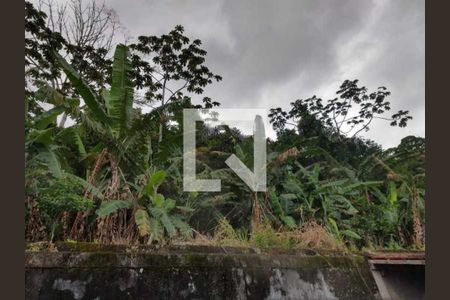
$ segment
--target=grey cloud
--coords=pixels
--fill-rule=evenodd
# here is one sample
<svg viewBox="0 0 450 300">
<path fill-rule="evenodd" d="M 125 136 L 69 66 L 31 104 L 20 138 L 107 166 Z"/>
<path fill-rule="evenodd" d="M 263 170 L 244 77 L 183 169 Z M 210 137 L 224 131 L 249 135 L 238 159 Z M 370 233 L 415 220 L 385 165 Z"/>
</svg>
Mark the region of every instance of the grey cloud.
<svg viewBox="0 0 450 300">
<path fill-rule="evenodd" d="M 188 35 L 202 40 L 208 54 L 207 59 L 208 65 L 215 72 L 223 75 L 224 80 L 209 87 L 206 92 L 225 107 L 269 108 L 276 106 L 287 108 L 292 100 L 315 95 L 332 97 L 342 80 L 358 78 L 361 83 L 372 89 L 385 84 L 392 92 L 393 109 L 409 109 L 415 117 L 407 129 L 395 129 L 379 122 L 366 136 L 386 146 L 395 146 L 406 133 L 424 136 L 424 0 L 387 1 L 383 0 L 364 1 L 356 0 L 328 1 L 173 1 L 131 1 L 108 0 L 107 4 L 116 10 L 123 24 L 131 36 L 159 34 L 167 32 L 178 24 L 184 25 Z"/>
</svg>

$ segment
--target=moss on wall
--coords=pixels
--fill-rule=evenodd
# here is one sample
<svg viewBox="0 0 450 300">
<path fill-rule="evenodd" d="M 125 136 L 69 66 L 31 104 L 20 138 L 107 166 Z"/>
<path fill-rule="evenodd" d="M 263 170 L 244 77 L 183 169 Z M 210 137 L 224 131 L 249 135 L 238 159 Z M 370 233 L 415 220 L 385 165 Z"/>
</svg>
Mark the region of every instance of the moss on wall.
<svg viewBox="0 0 450 300">
<path fill-rule="evenodd" d="M 271 253 L 258 253 L 253 249 L 183 246 L 160 249 L 149 247 L 132 248 L 121 246 L 88 245 L 84 243 L 64 243 L 55 246 L 52 250 L 27 251 L 25 255 L 27 299 L 195 299 L 371 299 L 376 293 L 376 287 L 364 257 L 340 253 L 322 253 L 308 251 L 295 253 L 279 251 L 275 254 Z"/>
</svg>

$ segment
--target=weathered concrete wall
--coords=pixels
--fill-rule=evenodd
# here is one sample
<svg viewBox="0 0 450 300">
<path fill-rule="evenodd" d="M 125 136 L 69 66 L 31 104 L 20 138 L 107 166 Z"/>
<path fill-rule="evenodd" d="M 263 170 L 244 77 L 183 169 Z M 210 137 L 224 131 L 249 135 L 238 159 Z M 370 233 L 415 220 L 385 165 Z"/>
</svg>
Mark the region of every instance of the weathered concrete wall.
<svg viewBox="0 0 450 300">
<path fill-rule="evenodd" d="M 363 257 L 334 254 L 301 253 L 283 252 L 274 254 L 258 253 L 250 249 L 223 248 L 181 247 L 165 250 L 131 249 L 108 247 L 95 247 L 89 251 L 79 252 L 60 244 L 55 252 L 41 251 L 25 252 L 26 278 L 26 299 L 374 299 L 377 291 L 367 263 Z"/>
</svg>

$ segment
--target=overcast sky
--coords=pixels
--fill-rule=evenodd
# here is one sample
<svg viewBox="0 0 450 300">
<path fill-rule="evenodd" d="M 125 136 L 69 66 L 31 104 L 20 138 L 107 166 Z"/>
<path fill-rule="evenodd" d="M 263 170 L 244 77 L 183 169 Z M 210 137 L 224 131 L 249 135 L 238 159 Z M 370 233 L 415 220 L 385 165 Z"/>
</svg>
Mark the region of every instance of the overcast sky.
<svg viewBox="0 0 450 300">
<path fill-rule="evenodd" d="M 387 147 L 397 145 L 402 137 L 411 134 L 425 136 L 425 25 L 424 0 L 348 0 L 272 1 L 268 0 L 238 1 L 200 1 L 106 0 L 107 4 L 116 11 L 124 28 L 131 37 L 168 33 L 177 24 L 184 25 L 188 37 L 202 39 L 204 49 L 208 51 L 206 64 L 214 72 L 223 76 L 223 81 L 210 86 L 204 94 L 220 102 L 223 108 L 269 108 L 280 106 L 286 109 L 293 100 L 316 95 L 324 99 L 334 98 L 339 85 L 346 79 L 357 79 L 371 91 L 384 84 L 391 92 L 392 112 L 401 109 L 409 110 L 414 118 L 406 128 L 396 128 L 383 121 L 373 123 L 372 129 L 364 135 Z"/>
</svg>

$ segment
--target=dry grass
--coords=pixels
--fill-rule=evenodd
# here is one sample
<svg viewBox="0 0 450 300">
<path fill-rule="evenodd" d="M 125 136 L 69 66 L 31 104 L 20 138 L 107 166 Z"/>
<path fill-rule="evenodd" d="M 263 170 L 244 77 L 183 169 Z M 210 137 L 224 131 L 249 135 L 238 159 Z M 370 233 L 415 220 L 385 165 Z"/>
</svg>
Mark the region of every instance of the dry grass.
<svg viewBox="0 0 450 300">
<path fill-rule="evenodd" d="M 194 230 L 192 238 L 186 239 L 175 239 L 170 241 L 170 244 L 177 245 L 187 245 L 248 248 L 269 249 L 284 249 L 288 250 L 303 249 L 327 250 L 334 251 L 345 251 L 345 246 L 334 239 L 334 238 L 323 226 L 318 224 L 314 221 L 310 221 L 300 228 L 292 231 L 275 230 L 269 223 L 265 222 L 259 224 L 250 235 L 245 232 L 233 228 L 226 218 L 221 218 L 216 228 L 212 237 L 204 235 Z"/>
<path fill-rule="evenodd" d="M 337 250 L 343 250 L 344 246 L 337 241 L 326 229 L 325 227 L 319 224 L 314 221 L 310 221 L 305 224 L 299 229 L 292 231 L 279 233 L 286 238 L 292 239 L 296 245 L 296 248 L 312 248 L 316 249 Z"/>
<path fill-rule="evenodd" d="M 197 245 L 219 246 L 238 247 L 271 248 L 296 249 L 307 249 L 334 250 L 343 250 L 346 248 L 334 238 L 323 226 L 318 224 L 314 221 L 310 221 L 300 228 L 292 231 L 277 231 L 268 223 L 261 223 L 249 236 L 244 232 L 234 229 L 226 219 L 221 218 L 212 238 L 208 237 L 197 232 L 196 231 L 193 239 L 184 242 L 184 244 Z"/>
<path fill-rule="evenodd" d="M 174 239 L 172 240 L 172 244 L 179 245 L 189 245 L 208 246 L 212 246 L 214 245 L 212 239 L 205 235 L 204 235 L 197 231 L 193 230 L 193 234 L 192 238 L 187 239 L 185 238 Z"/>
<path fill-rule="evenodd" d="M 189 239 L 180 240 L 172 241 L 178 245 L 189 245 L 212 246 L 242 247 L 248 247 L 250 245 L 246 236 L 237 230 L 234 229 L 226 218 L 221 218 L 218 224 L 215 229 L 214 233 L 212 237 L 204 235 L 197 231 L 193 230 L 193 237 Z"/>
<path fill-rule="evenodd" d="M 242 232 L 235 230 L 231 225 L 225 218 L 221 218 L 215 230 L 214 235 L 211 241 L 213 245 L 221 246 L 240 247 L 248 247 L 249 245 L 248 239 L 246 235 Z"/>
</svg>

